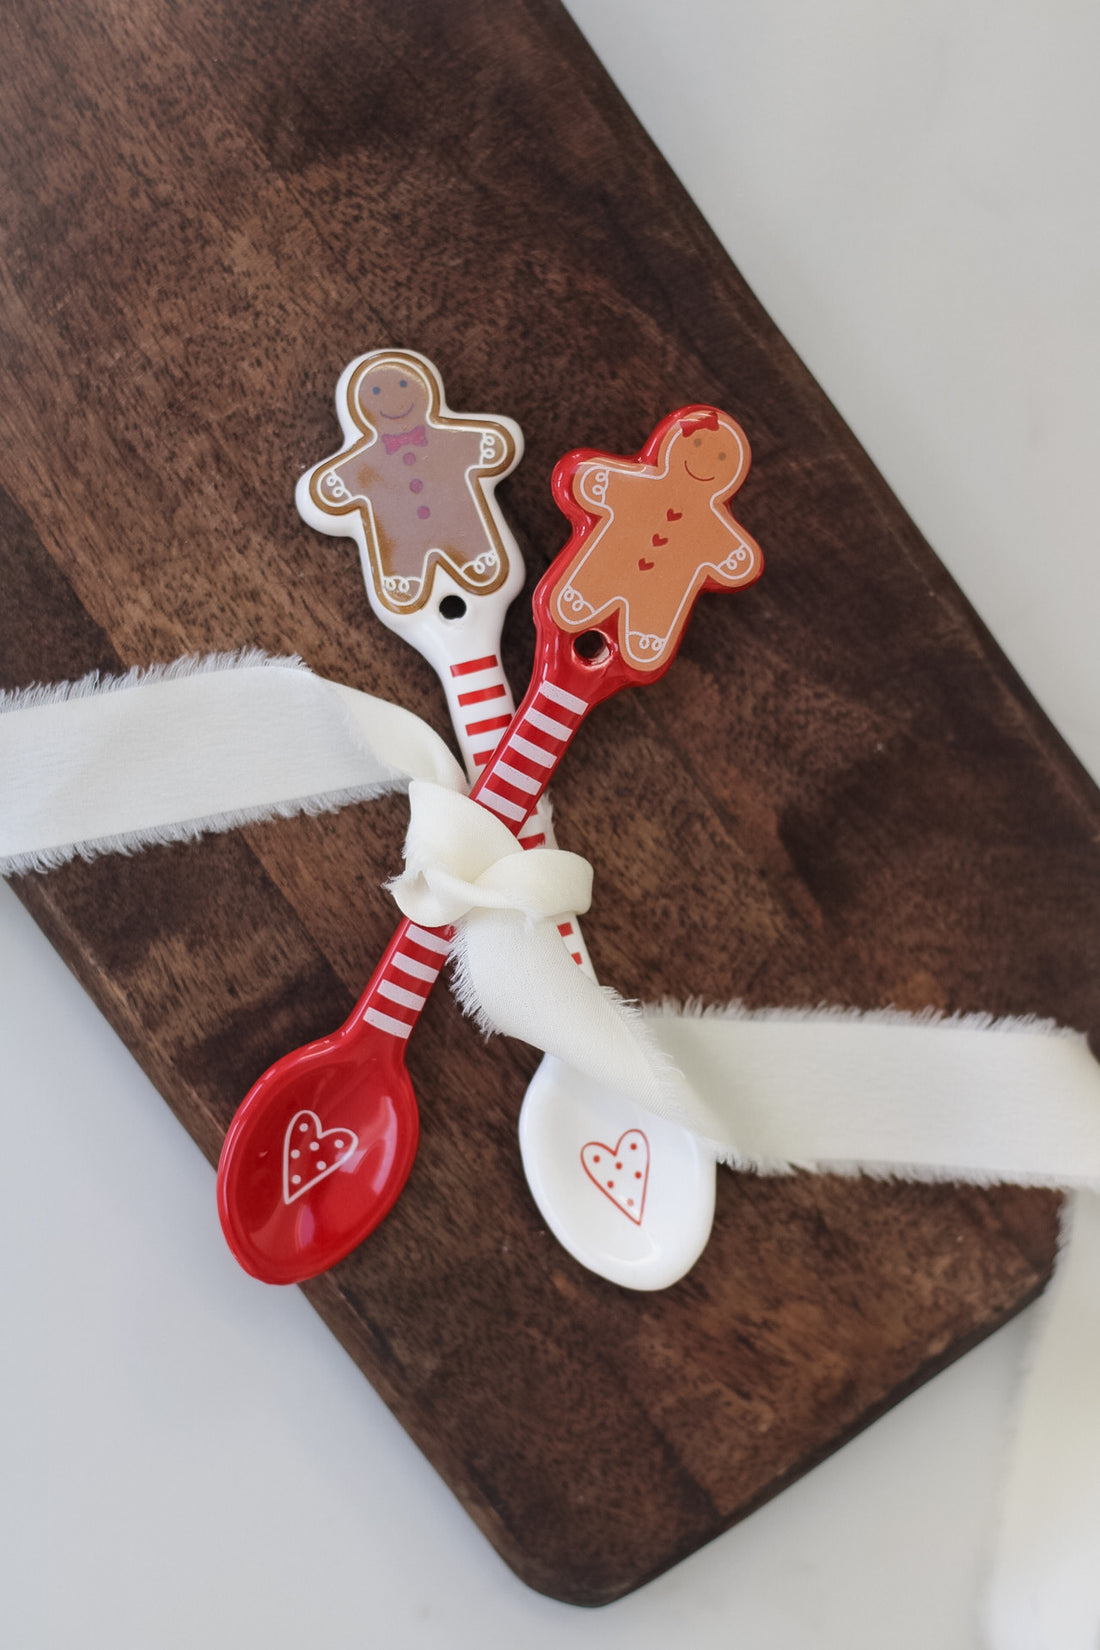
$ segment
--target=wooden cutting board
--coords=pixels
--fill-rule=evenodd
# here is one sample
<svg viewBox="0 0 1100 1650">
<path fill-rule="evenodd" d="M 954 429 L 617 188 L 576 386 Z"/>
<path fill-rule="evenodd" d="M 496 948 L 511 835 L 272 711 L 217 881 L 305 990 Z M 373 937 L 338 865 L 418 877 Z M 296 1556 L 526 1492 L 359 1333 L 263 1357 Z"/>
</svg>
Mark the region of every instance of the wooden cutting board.
<svg viewBox="0 0 1100 1650">
<path fill-rule="evenodd" d="M 512 414 L 527 431 L 528 458 L 499 494 L 536 577 L 567 536 L 547 490 L 553 460 L 577 444 L 632 452 L 661 413 L 690 400 L 725 405 L 747 428 L 755 459 L 737 514 L 766 549 L 767 575 L 750 594 L 701 602 L 675 668 L 657 688 L 606 705 L 583 730 L 555 788 L 561 841 L 594 862 L 597 896 L 585 930 L 599 975 L 635 997 L 1049 1014 L 1076 1028 L 1100 1028 L 1098 796 L 813 381 L 768 321 L 562 11 L 548 0 L 423 0 L 415 9 L 331 0 L 240 9 L 228 0 L 8 1 L 0 66 L 3 198 L 0 686 L 15 687 L 253 644 L 406 704 L 446 731 L 429 669 L 370 618 L 353 551 L 306 530 L 292 508 L 294 477 L 337 444 L 332 388 L 347 359 L 381 344 L 415 346 L 440 363 L 452 406 Z M 714 1240 L 690 1278 L 660 1296 L 632 1296 L 582 1271 L 544 1230 L 521 1179 L 514 1124 L 536 1054 L 498 1039 L 486 1046 L 438 992 L 409 1051 L 424 1120 L 421 1154 L 398 1210 L 358 1253 L 307 1289 L 309 1298 L 506 1560 L 533 1586 L 575 1603 L 603 1603 L 637 1586 L 742 1517 L 1019 1309 L 1044 1285 L 1054 1254 L 1058 1199 L 1048 1193 L 721 1174 Z M 271 1059 L 342 1020 L 390 933 L 394 912 L 377 885 L 398 867 L 405 804 L 395 799 L 16 880 L 15 888 L 212 1161 L 240 1096 Z M 519 602 L 504 644 L 514 683 L 526 681 L 532 635 Z"/>
</svg>

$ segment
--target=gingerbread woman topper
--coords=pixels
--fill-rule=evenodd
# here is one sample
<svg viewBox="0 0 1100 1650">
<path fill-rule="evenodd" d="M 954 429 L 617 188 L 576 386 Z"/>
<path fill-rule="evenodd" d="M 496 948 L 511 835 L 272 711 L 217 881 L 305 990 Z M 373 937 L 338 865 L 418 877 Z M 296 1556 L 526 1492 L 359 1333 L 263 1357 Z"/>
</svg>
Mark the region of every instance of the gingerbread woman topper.
<svg viewBox="0 0 1100 1650">
<path fill-rule="evenodd" d="M 764 570 L 760 548 L 733 518 L 728 503 L 747 475 L 751 456 L 744 432 L 729 415 L 707 405 L 685 407 L 661 421 L 637 457 L 623 457 L 584 450 L 565 456 L 554 469 L 554 489 L 559 505 L 582 530 L 582 543 L 551 592 L 549 611 L 554 622 L 569 633 L 585 632 L 610 613 L 619 612 L 619 646 L 627 662 L 645 672 L 663 667 L 674 651 L 700 588 L 731 588 L 751 584 Z"/>
<path fill-rule="evenodd" d="M 508 418 L 454 414 L 446 405 L 440 374 L 428 359 L 410 350 L 377 350 L 357 358 L 346 370 L 337 389 L 337 403 L 346 438 L 344 448 L 309 471 L 298 484 L 299 509 L 321 531 L 358 538 L 369 587 L 385 609 L 394 615 L 413 614 L 429 600 L 436 566 L 445 567 L 459 587 L 479 596 L 503 587 L 519 554 L 494 500 L 495 483 L 514 469 L 524 450 L 520 428 Z"/>
</svg>

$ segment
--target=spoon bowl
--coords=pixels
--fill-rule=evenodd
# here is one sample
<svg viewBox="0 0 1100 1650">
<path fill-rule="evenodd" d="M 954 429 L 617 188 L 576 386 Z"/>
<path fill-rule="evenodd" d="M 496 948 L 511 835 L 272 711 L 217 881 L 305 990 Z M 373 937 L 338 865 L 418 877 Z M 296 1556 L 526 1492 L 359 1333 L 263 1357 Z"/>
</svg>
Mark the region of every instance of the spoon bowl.
<svg viewBox="0 0 1100 1650">
<path fill-rule="evenodd" d="M 224 1146 L 218 1184 L 219 1214 L 228 1243 L 245 1271 L 270 1283 L 293 1284 L 328 1269 L 370 1234 L 389 1213 L 406 1183 L 418 1149 L 419 1119 L 412 1083 L 404 1063 L 404 1042 L 366 1018 L 371 987 L 340 1029 L 282 1057 L 258 1079 L 236 1114 Z"/>
<path fill-rule="evenodd" d="M 638 1291 L 660 1290 L 677 1282 L 695 1265 L 708 1241 L 713 1223 L 716 1189 L 716 1161 L 697 1136 L 546 1055 L 526 1091 L 519 1119 L 519 1144 L 528 1185 L 546 1225 L 582 1265 L 611 1282 Z"/>
</svg>

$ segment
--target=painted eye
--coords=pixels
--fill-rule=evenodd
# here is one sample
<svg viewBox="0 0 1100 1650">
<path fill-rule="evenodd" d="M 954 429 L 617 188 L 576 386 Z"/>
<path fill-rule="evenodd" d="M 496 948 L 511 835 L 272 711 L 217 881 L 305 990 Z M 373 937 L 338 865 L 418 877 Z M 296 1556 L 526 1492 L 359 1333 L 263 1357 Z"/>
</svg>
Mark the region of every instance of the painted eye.
<svg viewBox="0 0 1100 1650">
<path fill-rule="evenodd" d="M 381 393 L 380 386 L 374 386 L 372 390 L 372 394 L 376 396 Z"/>
<path fill-rule="evenodd" d="M 698 448 L 702 446 L 702 438 L 696 438 L 694 442 L 694 446 Z"/>
<path fill-rule="evenodd" d="M 403 388 L 407 387 L 407 380 L 401 379 L 399 382 L 399 387 Z"/>
<path fill-rule="evenodd" d="M 725 462 L 727 457 L 726 452 L 718 452 L 717 458 L 719 462 Z"/>
</svg>

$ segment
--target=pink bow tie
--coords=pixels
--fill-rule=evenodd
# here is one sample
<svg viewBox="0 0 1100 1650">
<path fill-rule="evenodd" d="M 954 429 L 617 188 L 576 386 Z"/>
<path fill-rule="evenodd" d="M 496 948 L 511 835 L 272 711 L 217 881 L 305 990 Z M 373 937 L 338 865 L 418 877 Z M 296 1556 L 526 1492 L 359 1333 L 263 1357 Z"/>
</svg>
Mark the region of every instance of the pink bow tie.
<svg viewBox="0 0 1100 1650">
<path fill-rule="evenodd" d="M 383 434 L 382 438 L 387 455 L 398 451 L 402 446 L 411 445 L 423 447 L 427 445 L 425 427 L 422 423 L 411 430 L 394 434 Z"/>
</svg>

